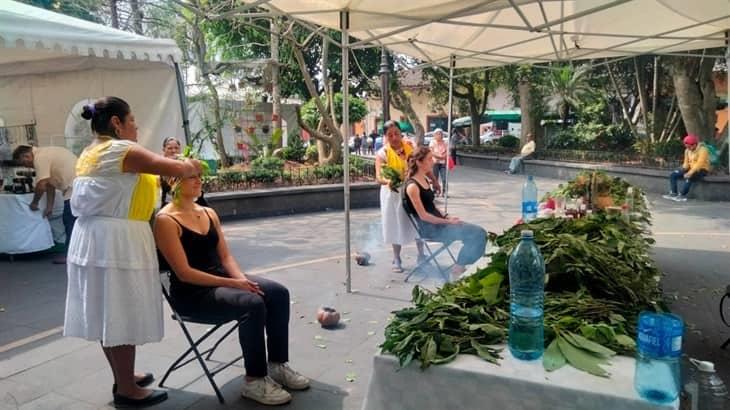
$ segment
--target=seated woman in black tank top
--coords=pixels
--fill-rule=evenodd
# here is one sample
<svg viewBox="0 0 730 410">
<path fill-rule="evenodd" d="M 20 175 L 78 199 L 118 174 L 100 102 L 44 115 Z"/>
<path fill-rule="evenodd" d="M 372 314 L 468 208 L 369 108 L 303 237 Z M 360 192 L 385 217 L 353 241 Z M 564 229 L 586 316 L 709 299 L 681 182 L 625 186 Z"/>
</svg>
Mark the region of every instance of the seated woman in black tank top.
<svg viewBox="0 0 730 410">
<path fill-rule="evenodd" d="M 408 176 L 405 185 L 404 208 L 407 213 L 415 217 L 421 235 L 430 240 L 446 243 L 460 240 L 463 244 L 458 256 L 456 264 L 451 271 L 452 279 L 457 277 L 465 271 L 465 266 L 475 262 L 484 255 L 486 246 L 486 230 L 476 225 L 463 222 L 458 218 L 445 215 L 440 212 L 434 202 L 434 193 L 430 187 L 430 183 L 426 176 L 431 170 L 433 166 L 433 155 L 428 147 L 421 147 L 410 157 L 409 162 Z"/>
<path fill-rule="evenodd" d="M 202 185 L 200 175 L 172 182 L 177 185 L 176 197 L 157 214 L 154 228 L 155 238 L 161 257 L 161 263 L 169 265 L 171 272 L 171 297 L 173 306 L 180 314 L 194 317 L 236 320 L 245 317 L 239 328 L 239 339 L 243 352 L 246 375 L 241 395 L 267 405 L 276 405 L 289 402 L 292 396 L 281 386 L 294 390 L 302 390 L 309 387 L 309 380 L 288 366 L 288 328 L 290 309 L 289 292 L 282 284 L 263 278 L 245 275 L 229 250 L 222 232 L 218 215 L 211 209 L 200 206 L 194 202 L 200 194 Z"/>
</svg>

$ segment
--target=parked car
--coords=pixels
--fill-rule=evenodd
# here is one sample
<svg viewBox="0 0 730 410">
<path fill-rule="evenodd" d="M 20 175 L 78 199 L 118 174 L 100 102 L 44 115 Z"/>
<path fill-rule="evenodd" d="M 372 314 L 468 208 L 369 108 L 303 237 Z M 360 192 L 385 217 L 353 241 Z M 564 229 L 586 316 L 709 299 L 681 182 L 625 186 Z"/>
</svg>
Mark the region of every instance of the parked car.
<svg viewBox="0 0 730 410">
<path fill-rule="evenodd" d="M 492 131 L 487 131 L 487 132 L 481 135 L 480 136 L 480 143 L 484 144 L 490 142 L 494 141 L 500 138 L 502 136 L 497 134 L 496 134 Z"/>
</svg>

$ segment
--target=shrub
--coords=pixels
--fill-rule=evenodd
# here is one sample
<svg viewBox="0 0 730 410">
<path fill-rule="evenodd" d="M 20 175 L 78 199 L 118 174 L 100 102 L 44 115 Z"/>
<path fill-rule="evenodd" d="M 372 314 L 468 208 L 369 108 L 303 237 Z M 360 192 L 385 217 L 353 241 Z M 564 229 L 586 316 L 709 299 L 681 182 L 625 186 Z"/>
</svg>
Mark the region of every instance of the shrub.
<svg viewBox="0 0 730 410">
<path fill-rule="evenodd" d="M 224 184 L 230 184 L 240 182 L 244 180 L 244 173 L 240 171 L 230 170 L 222 170 L 218 172 L 217 177 L 220 182 Z"/>
<path fill-rule="evenodd" d="M 349 156 L 349 163 L 351 172 L 354 171 L 361 172 L 365 169 L 366 163 L 366 162 L 363 158 L 356 156 Z"/>
<path fill-rule="evenodd" d="M 665 159 L 670 160 L 682 159 L 684 151 L 684 146 L 682 141 L 678 138 L 674 138 L 667 141 L 659 142 L 653 144 L 652 150 L 655 155 Z"/>
<path fill-rule="evenodd" d="M 317 178 L 329 179 L 333 179 L 342 177 L 344 173 L 342 165 L 337 164 L 328 165 L 320 166 L 314 168 L 314 173 Z"/>
<path fill-rule="evenodd" d="M 284 165 L 284 160 L 274 157 L 259 157 L 251 162 L 251 167 L 252 171 L 259 170 L 274 171 L 279 174 L 283 169 Z"/>
<path fill-rule="evenodd" d="M 572 127 L 564 129 L 548 140 L 546 148 L 550 149 L 569 150 L 604 150 L 618 152 L 634 151 L 635 142 L 633 135 L 629 129 L 622 125 L 605 125 L 598 123 L 579 123 Z"/>
<path fill-rule="evenodd" d="M 507 148 L 515 148 L 519 147 L 520 143 L 520 139 L 516 137 L 511 135 L 505 135 L 503 136 L 497 140 L 499 145 L 499 146 Z"/>
<path fill-rule="evenodd" d="M 303 162 L 307 149 L 304 145 L 300 137 L 294 134 L 291 139 L 288 146 L 282 149 L 282 158 L 285 160 L 299 162 Z"/>
<path fill-rule="evenodd" d="M 310 162 L 317 162 L 318 160 L 318 149 L 315 143 L 306 148 L 305 155 L 305 159 Z"/>
</svg>

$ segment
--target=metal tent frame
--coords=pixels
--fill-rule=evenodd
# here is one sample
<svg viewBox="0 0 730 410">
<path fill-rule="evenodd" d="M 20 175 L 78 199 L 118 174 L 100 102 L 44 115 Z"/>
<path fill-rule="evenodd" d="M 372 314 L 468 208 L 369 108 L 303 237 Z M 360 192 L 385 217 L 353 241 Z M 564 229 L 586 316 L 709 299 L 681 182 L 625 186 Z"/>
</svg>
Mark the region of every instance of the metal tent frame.
<svg viewBox="0 0 730 410">
<path fill-rule="evenodd" d="M 615 61 L 642 54 L 681 55 L 683 51 L 726 46 L 725 59 L 730 67 L 730 12 L 724 0 L 703 0 L 703 6 L 710 10 L 720 10 L 720 15 L 699 20 L 689 10 L 698 6 L 677 0 L 583 0 L 581 4 L 590 6 L 567 14 L 566 7 L 571 4 L 577 9 L 577 1 L 559 0 L 465 0 L 459 3 L 422 0 L 392 7 L 410 7 L 399 13 L 381 12 L 386 7 L 376 7 L 378 0 L 363 0 L 356 2 L 337 0 L 246 0 L 247 4 L 241 7 L 242 12 L 258 6 L 269 9 L 270 13 L 245 13 L 231 12 L 226 16 L 287 16 L 313 30 L 312 24 L 338 29 L 342 32 L 342 42 L 327 39 L 342 48 L 343 134 L 346 140 L 349 133 L 349 50 L 374 46 L 386 48 L 390 51 L 422 58 L 429 62 L 420 66 L 449 67 L 448 133 L 450 138 L 452 130 L 453 81 L 455 67 L 472 67 L 480 69 L 502 65 L 599 58 Z M 606 30 L 586 30 L 565 28 L 566 23 L 577 23 L 605 12 L 614 13 L 623 8 L 657 7 L 666 13 L 673 13 L 685 23 L 657 33 L 640 35 Z M 438 41 L 418 39 L 420 32 L 434 32 L 441 24 L 455 28 L 475 28 L 475 36 L 484 34 L 487 30 L 503 30 L 528 37 L 483 50 L 469 49 L 458 36 L 444 34 Z M 346 291 L 351 292 L 350 192 L 348 145 L 343 144 L 344 164 L 345 256 Z M 545 40 L 549 41 L 550 52 L 539 54 L 521 53 L 519 47 Z M 626 40 L 603 48 L 581 46 L 580 41 L 589 38 Z M 626 19 L 635 19 L 644 28 L 647 22 L 640 16 L 628 15 Z M 550 19 L 551 15 L 559 8 L 559 17 Z M 349 36 L 354 34 L 359 40 L 350 43 Z M 527 12 L 540 17 L 532 22 Z M 448 166 L 445 190 L 448 194 Z M 443 12 L 439 12 L 439 4 L 445 7 Z M 650 47 L 644 45 L 653 43 L 658 45 Z M 450 153 L 451 137 L 447 147 Z M 730 126 L 727 139 L 730 143 Z M 443 51 L 437 54 L 434 49 Z M 331 8 L 323 7 L 329 3 Z"/>
</svg>

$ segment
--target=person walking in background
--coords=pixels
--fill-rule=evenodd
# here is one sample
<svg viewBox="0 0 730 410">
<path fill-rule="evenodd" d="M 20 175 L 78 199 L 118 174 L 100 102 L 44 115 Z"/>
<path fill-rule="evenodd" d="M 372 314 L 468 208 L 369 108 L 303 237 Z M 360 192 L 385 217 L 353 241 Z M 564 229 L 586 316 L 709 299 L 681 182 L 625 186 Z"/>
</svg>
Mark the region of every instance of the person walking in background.
<svg viewBox="0 0 730 410">
<path fill-rule="evenodd" d="M 433 138 L 429 144 L 429 148 L 432 153 L 434 161 L 433 168 L 433 174 L 435 178 L 440 178 L 442 189 L 441 195 L 445 195 L 447 190 L 446 185 L 446 178 L 447 150 L 448 150 L 447 145 L 443 139 L 443 132 L 439 127 L 434 131 Z"/>
<path fill-rule="evenodd" d="M 375 129 L 373 130 L 372 130 L 369 136 L 369 142 L 368 146 L 370 155 L 374 155 L 375 154 L 376 146 L 376 141 L 379 136 L 379 135 Z"/>
<path fill-rule="evenodd" d="M 91 121 L 91 128 L 96 137 L 78 158 L 70 206 L 78 218 L 69 243 L 67 270 L 68 279 L 64 326 L 64 335 L 99 342 L 112 370 L 115 382 L 112 389 L 114 406 L 145 407 L 168 399 L 165 391 L 143 389 L 155 380 L 151 374 L 134 375 L 136 345 L 160 341 L 164 333 L 158 259 L 149 221 L 156 203 L 157 183 L 155 175 L 183 177 L 200 174 L 202 169 L 198 161 L 169 159 L 149 151 L 137 144 L 137 128 L 134 115 L 126 101 L 116 97 L 106 97 L 83 107 L 82 118 Z"/>
<path fill-rule="evenodd" d="M 362 154 L 361 153 L 361 149 L 363 141 L 359 134 L 355 134 L 354 139 L 354 153 L 358 155 Z"/>
<path fill-rule="evenodd" d="M 700 180 L 711 171 L 710 157 L 708 148 L 704 144 L 700 144 L 697 137 L 691 134 L 684 137 L 683 141 L 685 148 L 683 164 L 681 168 L 674 171 L 670 174 L 670 193 L 667 195 L 663 195 L 663 198 L 681 202 L 687 201 L 687 196 L 693 183 Z M 678 181 L 684 178 L 684 183 L 681 189 L 678 189 Z"/>
<path fill-rule="evenodd" d="M 526 136 L 527 141 L 522 148 L 520 154 L 512 158 L 510 162 L 509 166 L 505 173 L 510 174 L 515 174 L 523 165 L 524 159 L 528 157 L 534 153 L 536 147 L 533 135 L 532 133 L 528 133 Z"/>
<path fill-rule="evenodd" d="M 46 203 L 43 213 L 43 218 L 51 218 L 57 190 L 61 191 L 64 199 L 62 218 L 65 234 L 65 252 L 67 252 L 74 225 L 76 219 L 71 211 L 70 200 L 72 193 L 72 185 L 76 174 L 75 169 L 77 158 L 72 152 L 62 147 L 33 147 L 22 144 L 13 151 L 13 160 L 20 165 L 35 169 L 35 179 L 34 196 L 28 207 L 33 211 L 38 211 L 41 198 L 46 194 Z M 54 264 L 65 264 L 67 258 L 65 253 L 52 259 Z"/>
</svg>

